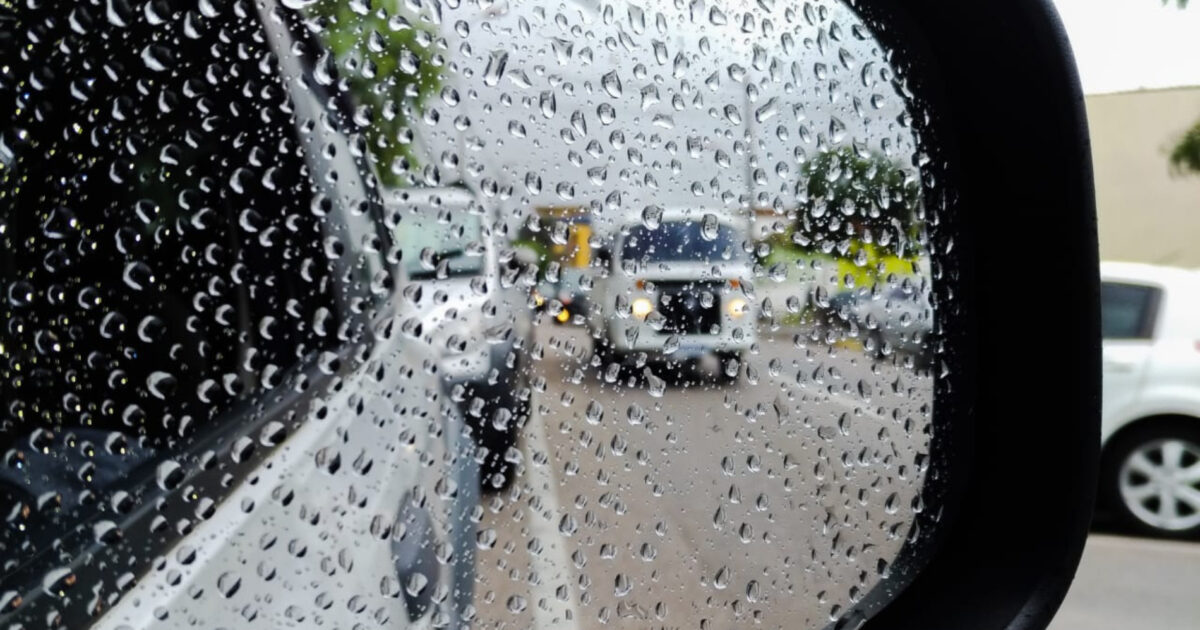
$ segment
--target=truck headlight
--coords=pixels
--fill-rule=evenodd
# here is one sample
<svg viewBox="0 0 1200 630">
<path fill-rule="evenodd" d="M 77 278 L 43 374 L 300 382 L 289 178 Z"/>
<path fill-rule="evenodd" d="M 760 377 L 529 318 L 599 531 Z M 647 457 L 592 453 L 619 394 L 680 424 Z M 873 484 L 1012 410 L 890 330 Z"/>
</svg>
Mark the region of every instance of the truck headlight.
<svg viewBox="0 0 1200 630">
<path fill-rule="evenodd" d="M 652 301 L 648 298 L 642 297 L 634 300 L 631 306 L 632 314 L 639 319 L 645 319 L 654 309 Z"/>
<path fill-rule="evenodd" d="M 734 298 L 728 302 L 727 307 L 728 313 L 734 318 L 739 318 L 745 315 L 748 310 L 747 302 L 741 298 Z"/>
</svg>

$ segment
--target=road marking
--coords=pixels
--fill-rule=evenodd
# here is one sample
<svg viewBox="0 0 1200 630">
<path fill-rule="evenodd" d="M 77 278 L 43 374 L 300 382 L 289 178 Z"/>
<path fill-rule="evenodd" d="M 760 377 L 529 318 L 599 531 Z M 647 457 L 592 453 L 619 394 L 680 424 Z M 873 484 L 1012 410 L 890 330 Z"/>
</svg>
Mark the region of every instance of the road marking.
<svg viewBox="0 0 1200 630">
<path fill-rule="evenodd" d="M 531 557 L 531 563 L 540 577 L 538 583 L 531 586 L 531 599 L 535 628 L 557 628 L 563 630 L 578 630 L 580 620 L 572 579 L 574 573 L 564 539 L 558 529 L 558 520 L 564 515 L 557 497 L 558 485 L 552 472 L 553 460 L 543 420 L 535 405 L 531 405 L 532 409 L 528 425 L 527 442 L 529 454 L 540 452 L 546 454 L 546 465 L 534 465 L 528 456 L 525 470 L 528 484 L 542 500 L 541 509 L 530 522 L 533 536 L 545 543 L 544 549 Z M 559 585 L 565 585 L 568 591 L 567 601 L 559 601 L 556 591 Z"/>
</svg>

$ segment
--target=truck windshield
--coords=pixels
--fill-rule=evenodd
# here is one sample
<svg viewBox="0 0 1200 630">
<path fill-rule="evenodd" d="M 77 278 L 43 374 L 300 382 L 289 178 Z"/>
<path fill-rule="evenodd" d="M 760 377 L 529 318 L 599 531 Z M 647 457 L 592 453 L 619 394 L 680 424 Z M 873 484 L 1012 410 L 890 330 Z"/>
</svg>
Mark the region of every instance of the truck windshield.
<svg viewBox="0 0 1200 630">
<path fill-rule="evenodd" d="M 734 230 L 728 225 L 720 224 L 714 234 L 705 234 L 699 221 L 675 221 L 664 223 L 653 229 L 640 225 L 631 229 L 624 242 L 622 256 L 626 260 L 634 260 L 646 263 L 678 261 L 694 261 L 701 262 L 737 259 L 739 249 Z"/>
</svg>

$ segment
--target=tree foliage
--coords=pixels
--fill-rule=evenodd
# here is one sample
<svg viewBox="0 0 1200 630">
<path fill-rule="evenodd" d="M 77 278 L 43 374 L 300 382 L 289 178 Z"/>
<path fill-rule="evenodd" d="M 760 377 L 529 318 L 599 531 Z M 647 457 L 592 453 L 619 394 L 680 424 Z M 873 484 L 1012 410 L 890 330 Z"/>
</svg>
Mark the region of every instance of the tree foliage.
<svg viewBox="0 0 1200 630">
<path fill-rule="evenodd" d="M 435 63 L 436 34 L 421 24 L 420 17 L 399 11 L 389 14 L 384 8 L 368 9 L 368 3 L 342 0 L 322 0 L 305 9 L 308 26 L 317 31 L 325 46 L 332 52 L 339 73 L 344 77 L 339 87 L 348 92 L 357 107 L 355 117 L 360 120 L 379 178 L 387 185 L 405 185 L 416 170 L 412 147 L 411 119 L 421 111 L 422 104 L 440 85 L 440 70 Z"/>
<path fill-rule="evenodd" d="M 1197 121 L 1176 143 L 1169 153 L 1169 162 L 1172 168 L 1176 173 L 1187 174 L 1200 174 L 1200 121 Z M 1181 9 L 1186 8 L 1190 0 L 1175 0 L 1175 4 Z M 1172 4 L 1172 0 L 1163 0 L 1164 5 Z"/>
<path fill-rule="evenodd" d="M 1168 156 L 1172 167 L 1177 173 L 1200 173 L 1200 121 L 1198 121 L 1178 140 Z"/>
<path fill-rule="evenodd" d="M 829 249 L 845 242 L 873 243 L 875 247 L 887 253 L 906 255 L 914 253 L 912 242 L 919 233 L 921 196 L 919 181 L 899 165 L 881 154 L 861 154 L 857 149 L 850 147 L 821 154 L 805 165 L 803 192 L 795 234 L 801 244 L 819 249 Z"/>
</svg>

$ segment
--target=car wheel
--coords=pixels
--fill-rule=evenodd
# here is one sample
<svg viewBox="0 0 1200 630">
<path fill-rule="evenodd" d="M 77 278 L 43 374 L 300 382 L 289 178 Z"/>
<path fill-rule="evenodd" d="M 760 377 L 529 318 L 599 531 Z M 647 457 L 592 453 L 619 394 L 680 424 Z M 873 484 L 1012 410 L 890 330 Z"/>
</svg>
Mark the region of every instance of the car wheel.
<svg viewBox="0 0 1200 630">
<path fill-rule="evenodd" d="M 528 391 L 528 379 L 519 366 L 496 384 L 490 385 L 475 384 L 469 387 L 464 409 L 467 423 L 470 427 L 473 441 L 479 449 L 476 456 L 479 466 L 479 483 L 482 494 L 490 494 L 506 490 L 511 487 L 517 473 L 517 464 L 509 460 L 509 451 L 517 445 L 520 433 L 529 416 L 529 402 L 518 395 L 519 391 Z M 468 410 L 475 398 L 482 399 L 482 408 L 473 413 Z"/>
<path fill-rule="evenodd" d="M 882 330 L 877 329 L 860 329 L 864 347 L 870 352 L 872 356 L 880 359 L 885 358 L 884 351 L 884 346 L 885 342 Z"/>
<path fill-rule="evenodd" d="M 515 463 L 509 460 L 508 453 L 517 443 L 520 430 L 524 425 L 528 412 L 527 403 L 510 394 L 502 396 L 491 405 L 491 412 L 486 417 L 482 426 L 477 427 L 475 441 L 478 446 L 486 450 L 480 462 L 480 491 L 485 494 L 492 494 L 509 489 L 515 480 L 517 472 Z M 496 427 L 492 419 L 494 413 L 503 413 L 508 416 L 506 426 Z"/>
<path fill-rule="evenodd" d="M 1120 437 L 1107 454 L 1102 480 L 1104 493 L 1109 506 L 1124 525 L 1138 532 L 1159 537 L 1190 538 L 1200 535 L 1200 424 L 1172 422 L 1148 425 Z"/>
<path fill-rule="evenodd" d="M 479 445 L 488 451 L 480 463 L 480 484 L 481 492 L 486 495 L 502 492 L 510 488 L 515 480 L 516 472 L 516 465 L 507 459 L 508 450 L 516 444 L 516 431 L 495 433 L 479 441 Z"/>
</svg>

